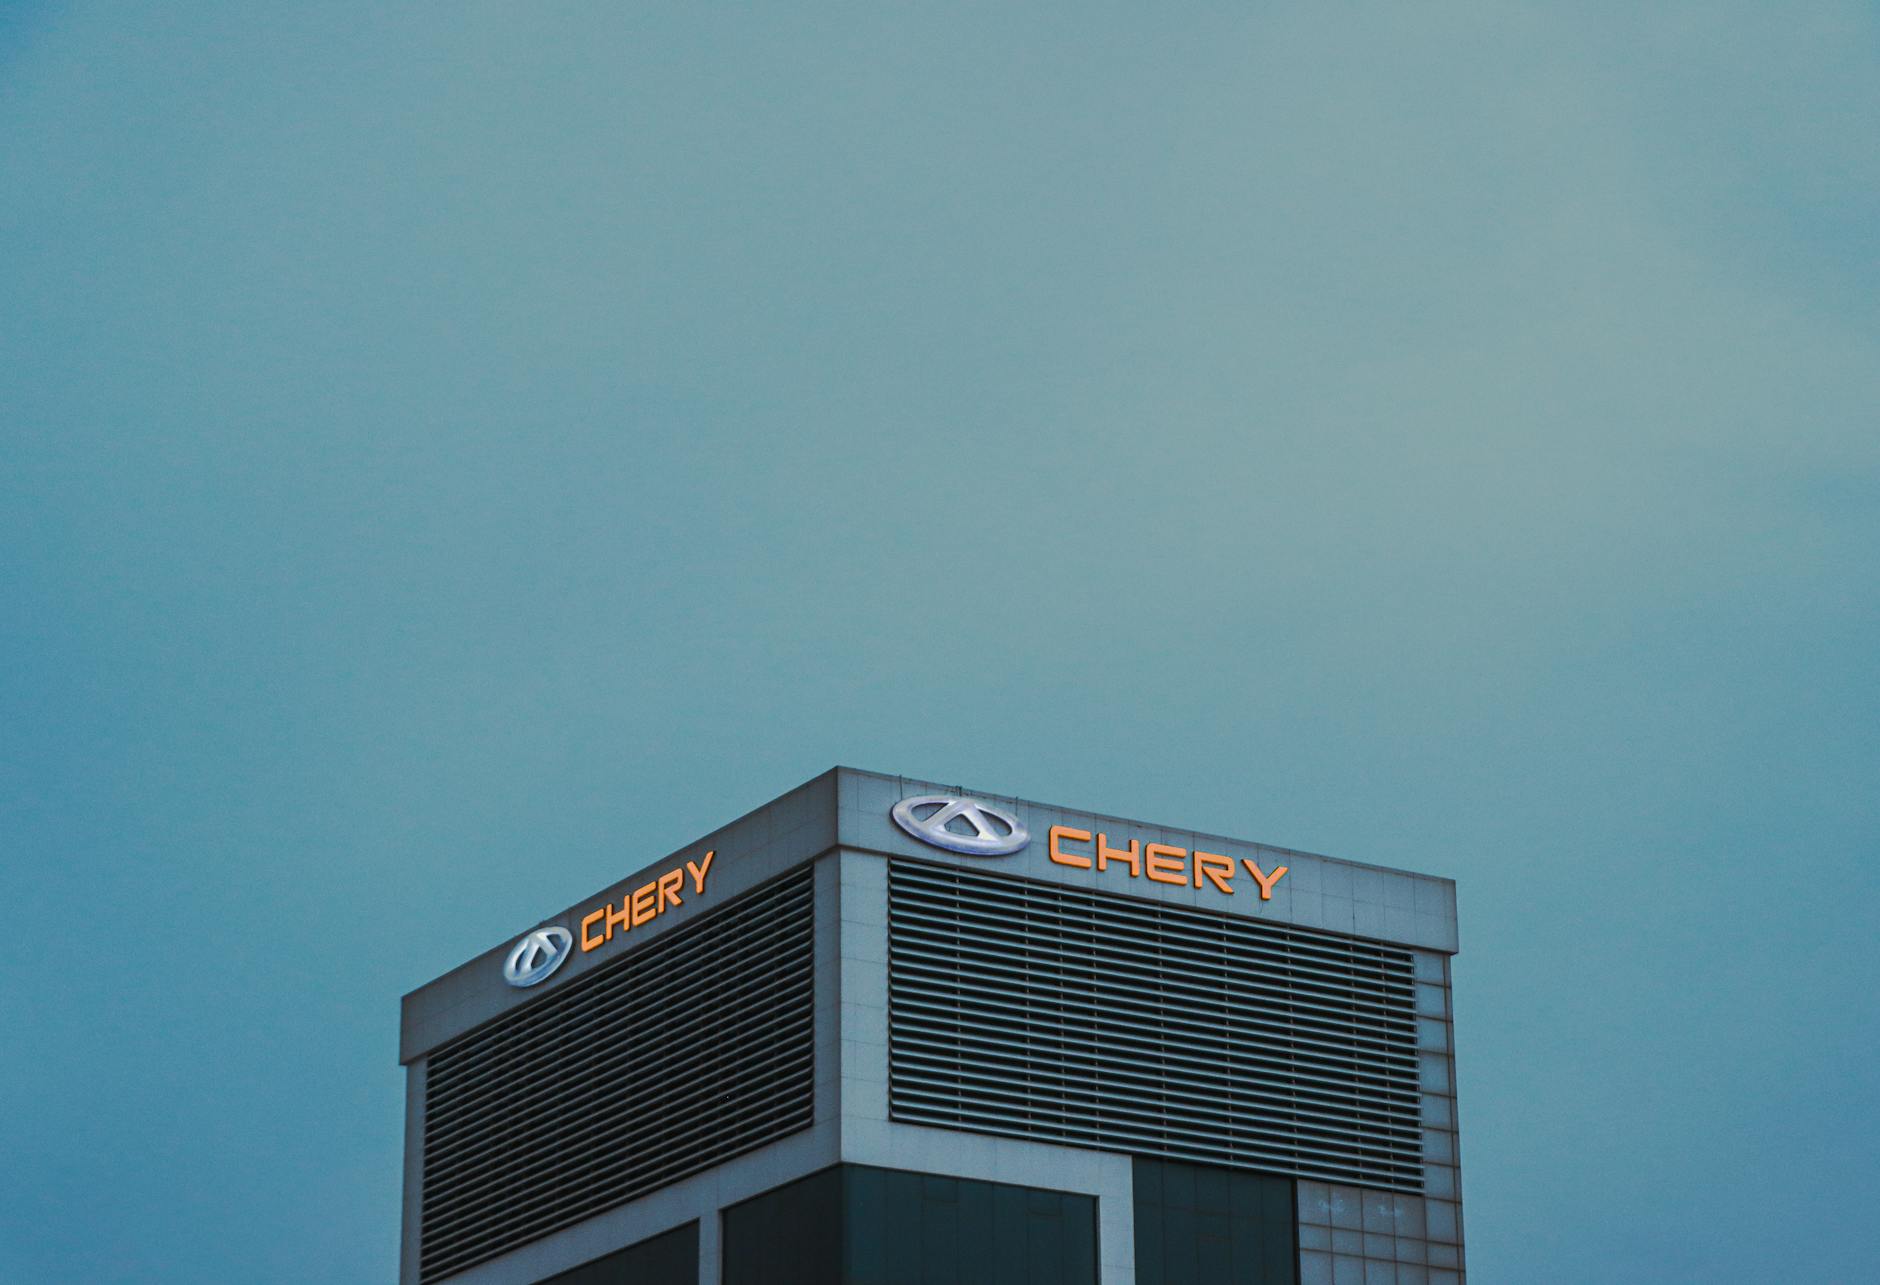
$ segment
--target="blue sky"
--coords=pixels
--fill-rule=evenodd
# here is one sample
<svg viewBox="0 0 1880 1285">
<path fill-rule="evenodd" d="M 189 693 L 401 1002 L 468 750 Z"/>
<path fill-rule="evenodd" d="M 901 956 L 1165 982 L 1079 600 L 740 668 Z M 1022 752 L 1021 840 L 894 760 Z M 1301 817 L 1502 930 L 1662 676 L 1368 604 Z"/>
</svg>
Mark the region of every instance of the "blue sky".
<svg viewBox="0 0 1880 1285">
<path fill-rule="evenodd" d="M 398 995 L 632 869 L 839 761 L 1457 877 L 1465 946 L 1455 968 L 1469 1261 L 1479 1282 L 1852 1282 L 1875 1262 L 1880 854 L 1880 14 L 1871 4 L 1177 5 L 108 6 L 73 1 L 0 10 L 0 919 L 14 948 L 0 999 L 0 1280 L 382 1282 L 395 1277 L 403 1077 L 395 1064 Z"/>
</svg>

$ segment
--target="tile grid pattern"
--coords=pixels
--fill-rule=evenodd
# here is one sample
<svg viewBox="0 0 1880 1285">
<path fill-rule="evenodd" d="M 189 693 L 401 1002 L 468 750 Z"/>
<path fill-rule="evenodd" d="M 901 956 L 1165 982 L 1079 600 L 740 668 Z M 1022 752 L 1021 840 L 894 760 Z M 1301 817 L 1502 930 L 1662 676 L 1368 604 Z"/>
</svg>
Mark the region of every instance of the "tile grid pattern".
<svg viewBox="0 0 1880 1285">
<path fill-rule="evenodd" d="M 1441 954 L 1420 951 L 1416 953 L 1419 1075 L 1421 1087 L 1426 1196 L 1417 1196 L 1316 1181 L 1298 1183 L 1300 1285 L 1464 1285 L 1464 1272 L 1449 958 Z"/>
</svg>

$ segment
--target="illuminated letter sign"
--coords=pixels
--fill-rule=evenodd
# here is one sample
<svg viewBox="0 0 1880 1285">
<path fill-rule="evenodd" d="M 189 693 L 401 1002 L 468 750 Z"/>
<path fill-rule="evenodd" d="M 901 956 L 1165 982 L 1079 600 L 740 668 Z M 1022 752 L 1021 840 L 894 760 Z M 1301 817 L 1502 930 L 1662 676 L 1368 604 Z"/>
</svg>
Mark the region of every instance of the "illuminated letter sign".
<svg viewBox="0 0 1880 1285">
<path fill-rule="evenodd" d="M 1242 858 L 1237 862 L 1224 855 L 1158 843 L 1145 844 L 1133 837 L 1122 847 L 1112 847 L 1108 835 L 1056 824 L 1048 830 L 1047 852 L 1050 862 L 1080 870 L 1119 871 L 1131 879 L 1142 878 L 1171 885 L 1210 888 L 1223 895 L 1233 896 L 1232 882 L 1239 870 L 1244 869 L 1258 889 L 1261 901 L 1272 900 L 1274 887 L 1290 868 L 1282 865 L 1268 873 L 1253 859 Z"/>
<path fill-rule="evenodd" d="M 580 949 L 584 954 L 612 941 L 617 929 L 623 937 L 633 929 L 651 921 L 684 901 L 683 891 L 689 875 L 693 894 L 702 896 L 705 891 L 705 882 L 716 852 L 708 850 L 700 861 L 689 861 L 662 874 L 622 897 L 618 904 L 610 903 L 587 913 L 580 921 Z"/>
<path fill-rule="evenodd" d="M 518 942 L 505 961 L 503 975 L 512 986 L 528 987 L 548 978 L 578 948 L 586 954 L 654 920 L 667 911 L 682 904 L 688 895 L 703 896 L 716 851 L 708 851 L 697 861 L 688 860 L 623 896 L 618 903 L 609 902 L 580 917 L 577 934 L 560 927 L 539 928 Z"/>
</svg>

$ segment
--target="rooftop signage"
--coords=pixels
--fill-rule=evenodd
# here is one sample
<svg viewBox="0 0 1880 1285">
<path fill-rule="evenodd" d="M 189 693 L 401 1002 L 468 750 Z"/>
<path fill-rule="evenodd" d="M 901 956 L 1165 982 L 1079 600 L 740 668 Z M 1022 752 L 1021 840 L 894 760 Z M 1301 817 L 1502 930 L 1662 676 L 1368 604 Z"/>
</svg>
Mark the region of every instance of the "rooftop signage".
<svg viewBox="0 0 1880 1285">
<path fill-rule="evenodd" d="M 968 855 L 1000 856 L 1019 852 L 1029 843 L 1029 830 L 1010 813 L 983 801 L 940 795 L 923 795 L 902 800 L 891 809 L 891 817 L 901 829 L 928 845 Z"/>
<path fill-rule="evenodd" d="M 703 897 L 716 851 L 707 851 L 699 861 L 688 860 L 622 897 L 617 907 L 612 901 L 585 914 L 579 921 L 578 946 L 583 954 L 612 942 L 617 932 L 624 937 L 635 928 L 650 922 L 668 910 L 684 903 L 686 896 Z M 503 976 L 512 986 L 525 987 L 539 983 L 556 971 L 573 953 L 577 938 L 568 929 L 555 926 L 536 929 L 517 942 L 504 961 Z"/>
<path fill-rule="evenodd" d="M 1107 835 L 1058 825 L 1048 831 L 1048 856 L 1053 863 L 1074 868 L 1104 872 L 1113 865 L 1128 871 L 1129 879 L 1144 877 L 1155 882 L 1186 887 L 1191 877 L 1195 889 L 1210 888 L 1222 895 L 1234 896 L 1234 879 L 1243 869 L 1258 888 L 1260 900 L 1271 900 L 1274 887 L 1288 871 L 1288 866 L 1276 866 L 1270 874 L 1251 858 L 1240 858 L 1238 865 L 1226 855 L 1158 843 L 1144 843 L 1131 837 L 1124 848 L 1110 848 Z"/>
<path fill-rule="evenodd" d="M 506 957 L 503 967 L 503 977 L 511 986 L 528 987 L 544 980 L 558 969 L 571 954 L 572 938 L 568 930 L 558 927 L 546 927 L 534 930 L 519 940 Z"/>
<path fill-rule="evenodd" d="M 691 878 L 693 896 L 704 896 L 706 879 L 715 855 L 715 851 L 707 851 L 700 862 L 686 861 L 682 868 L 671 869 L 622 898 L 617 907 L 610 903 L 584 915 L 580 921 L 579 945 L 584 954 L 613 940 L 617 928 L 623 936 L 634 928 L 651 921 L 672 907 L 682 904 L 687 875 Z"/>
<path fill-rule="evenodd" d="M 1212 891 L 1223 896 L 1235 896 L 1235 880 L 1244 874 L 1240 887 L 1257 887 L 1260 901 L 1271 901 L 1275 887 L 1290 867 L 1280 865 L 1268 873 L 1255 860 L 1130 838 L 1124 847 L 1111 847 L 1108 834 L 1055 824 L 1048 831 L 1047 853 L 1052 864 L 1086 870 L 1127 872 L 1124 877 Z M 984 801 L 946 795 L 920 795 L 901 800 L 889 812 L 897 827 L 929 846 L 966 855 L 1001 856 L 1019 852 L 1029 844 L 1029 830 L 1011 813 Z"/>
</svg>

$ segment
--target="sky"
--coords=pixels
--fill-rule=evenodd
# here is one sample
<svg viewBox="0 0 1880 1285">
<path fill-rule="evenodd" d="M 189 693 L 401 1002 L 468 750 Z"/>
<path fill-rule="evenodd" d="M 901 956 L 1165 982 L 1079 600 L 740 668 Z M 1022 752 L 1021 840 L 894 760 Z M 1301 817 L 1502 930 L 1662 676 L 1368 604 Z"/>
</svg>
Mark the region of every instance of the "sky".
<svg viewBox="0 0 1880 1285">
<path fill-rule="evenodd" d="M 1463 927 L 1454 973 L 1468 1266 L 1479 1283 L 1863 1281 L 1880 1253 L 1872 1200 L 1880 1124 L 1880 807 L 1880 10 L 1870 3 L 996 4 L 9 4 L 0 7 L 0 932 L 0 1282 L 391 1282 L 396 1276 L 403 1106 L 400 995 L 837 762 L 1455 877 Z"/>
</svg>

